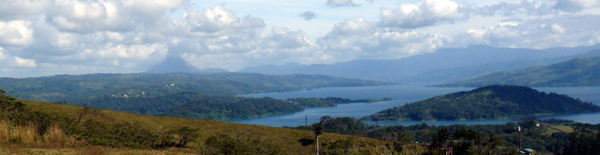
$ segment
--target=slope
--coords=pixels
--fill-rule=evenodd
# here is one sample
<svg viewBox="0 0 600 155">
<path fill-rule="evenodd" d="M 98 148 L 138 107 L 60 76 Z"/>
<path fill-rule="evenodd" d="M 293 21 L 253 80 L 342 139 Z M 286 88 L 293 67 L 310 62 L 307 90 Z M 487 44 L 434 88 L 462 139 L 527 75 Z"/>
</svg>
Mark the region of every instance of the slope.
<svg viewBox="0 0 600 155">
<path fill-rule="evenodd" d="M 462 120 L 485 119 L 496 119 L 529 115 L 548 114 L 568 114 L 594 112 L 600 112 L 600 107 L 587 102 L 583 102 L 577 99 L 564 95 L 553 93 L 538 92 L 537 90 L 522 86 L 494 85 L 479 88 L 469 91 L 463 91 L 435 97 L 428 99 L 385 110 L 363 118 L 362 119 L 376 121 L 425 120 Z"/>
<path fill-rule="evenodd" d="M 12 96 L 20 99 L 49 102 L 57 102 L 73 104 L 78 104 L 89 103 L 93 98 L 101 96 L 118 97 L 122 97 L 127 98 L 132 97 L 155 96 L 185 92 L 190 92 L 207 95 L 233 95 L 268 92 L 277 92 L 299 90 L 326 87 L 344 87 L 365 86 L 384 85 L 389 83 L 351 79 L 318 75 L 268 75 L 252 73 L 183 73 L 158 74 L 134 73 L 130 74 L 99 74 L 77 75 L 60 75 L 47 77 L 31 78 L 0 78 L 0 86 Z"/>
<path fill-rule="evenodd" d="M 466 86 L 473 87 L 494 84 L 500 84 L 521 85 L 539 87 L 566 87 L 589 86 L 600 86 L 600 57 L 594 57 L 583 59 L 578 58 L 567 61 L 546 66 L 539 66 L 505 72 L 499 72 L 479 77 L 470 80 L 440 85 L 441 86 Z"/>
<path fill-rule="evenodd" d="M 465 48 L 446 48 L 440 49 L 433 53 L 421 54 L 395 60 L 357 60 L 332 64 L 321 64 L 305 65 L 297 64 L 273 65 L 249 67 L 241 70 L 238 72 L 247 72 L 271 74 L 316 74 L 382 81 L 404 82 L 421 81 L 432 81 L 437 82 L 447 80 L 447 76 L 440 76 L 436 74 L 428 75 L 428 73 L 451 69 L 456 69 L 453 71 L 460 71 L 453 80 L 462 80 L 494 71 L 503 71 L 507 69 L 513 69 L 527 67 L 545 62 L 544 59 L 549 59 L 557 57 L 568 56 L 584 53 L 596 49 L 600 49 L 600 44 L 598 45 L 567 48 L 555 48 L 539 50 L 535 49 L 498 48 L 484 45 L 472 45 Z M 511 66 L 499 67 L 490 64 L 500 64 L 505 63 L 511 64 Z M 420 79 L 424 76 L 428 76 L 427 79 Z"/>
<path fill-rule="evenodd" d="M 306 143 L 315 137 L 312 131 L 306 131 L 262 126 L 237 124 L 221 122 L 141 115 L 105 110 L 93 109 L 57 104 L 16 100 L 0 93 L 0 99 L 2 124 L 8 120 L 8 125 L 13 124 L 25 123 L 27 127 L 32 127 L 39 135 L 25 135 L 25 133 L 14 133 L 23 136 L 37 137 L 34 141 L 12 140 L 9 144 L 1 143 L 0 148 L 50 148 L 57 143 L 66 144 L 59 147 L 60 149 L 93 146 L 101 146 L 114 148 L 152 150 L 160 151 L 169 148 L 183 148 L 180 153 L 205 154 L 229 154 L 233 153 L 246 154 L 310 154 L 314 152 L 314 146 Z M 341 151 L 354 151 L 361 154 L 374 154 L 389 153 L 394 150 L 384 147 L 390 143 L 367 138 L 359 138 L 352 136 L 325 133 L 321 138 L 321 153 L 333 153 Z M 53 140 L 53 135 L 61 135 L 72 138 Z M 350 143 L 350 145 L 341 146 L 336 144 L 342 142 Z M 184 145 L 174 144 L 185 140 Z M 41 130 L 45 127 L 52 126 L 47 130 Z M 6 126 L 0 126 L 4 132 Z M 173 149 L 169 149 L 172 154 Z M 13 139 L 12 135 L 8 138 Z"/>
</svg>

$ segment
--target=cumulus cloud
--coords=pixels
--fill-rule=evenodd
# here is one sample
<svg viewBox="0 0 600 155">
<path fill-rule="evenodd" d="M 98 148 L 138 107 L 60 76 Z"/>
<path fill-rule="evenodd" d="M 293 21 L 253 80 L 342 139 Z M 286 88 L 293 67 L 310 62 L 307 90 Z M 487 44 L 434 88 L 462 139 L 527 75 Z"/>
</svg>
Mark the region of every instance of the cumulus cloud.
<svg viewBox="0 0 600 155">
<path fill-rule="evenodd" d="M 487 5 L 480 7 L 474 8 L 474 14 L 488 16 L 493 16 L 497 15 L 504 16 L 527 15 L 541 15 L 552 14 L 556 13 L 556 10 L 552 8 L 555 6 L 556 2 L 552 0 L 538 0 L 534 1 L 526 0 L 521 0 L 519 1 L 513 1 L 509 2 L 505 1 L 495 4 Z"/>
<path fill-rule="evenodd" d="M 0 1 L 0 19 L 6 19 L 21 18 L 32 15 L 37 15 L 49 11 L 50 6 L 52 6 L 52 2 L 48 0 L 4 0 Z"/>
<path fill-rule="evenodd" d="M 379 20 L 370 21 L 364 18 L 357 18 L 338 21 L 325 36 L 311 41 L 303 30 L 291 30 L 285 27 L 274 26 L 267 28 L 264 19 L 247 15 L 239 15 L 221 5 L 200 9 L 184 0 L 48 0 L 7 0 L 0 3 L 0 76 L 30 76 L 103 72 L 142 72 L 168 55 L 182 56 L 191 63 L 201 68 L 219 67 L 234 70 L 249 66 L 298 62 L 306 64 L 321 63 L 332 63 L 360 59 L 395 59 L 422 53 L 433 52 L 438 48 L 483 44 L 504 47 L 516 47 L 539 48 L 588 45 L 600 43 L 600 34 L 595 26 L 600 20 L 596 15 L 576 15 L 572 12 L 598 7 L 596 1 L 558 0 L 539 1 L 525 0 L 505 2 L 479 7 L 469 6 L 449 0 L 425 0 L 419 3 L 400 5 L 394 8 L 382 8 Z M 420 32 L 418 28 L 457 22 L 468 19 L 473 15 L 492 16 L 509 16 L 508 20 L 494 26 L 467 30 L 459 35 L 451 36 Z M 328 0 L 329 7 L 359 6 L 351 0 Z M 314 12 L 308 11 L 299 15 L 309 21 L 315 17 Z M 534 16 L 520 20 L 510 20 L 513 16 L 517 18 L 522 15 Z M 169 14 L 176 9 L 176 14 Z"/>
<path fill-rule="evenodd" d="M 431 34 L 424 34 L 412 30 L 392 29 L 378 26 L 375 22 L 370 22 L 362 18 L 351 20 L 346 20 L 335 25 L 332 31 L 325 37 L 319 39 L 319 45 L 325 48 L 324 54 L 329 57 L 343 60 L 364 59 L 396 59 L 406 57 L 412 55 L 434 51 L 452 40 L 447 36 Z"/>
<path fill-rule="evenodd" d="M 242 29 L 248 29 L 261 28 L 265 26 L 265 24 L 263 20 L 259 18 L 248 16 L 241 18 L 237 17 L 233 11 L 225 9 L 223 6 L 216 6 L 202 11 L 191 8 L 183 13 L 183 20 L 185 21 L 189 31 L 194 32 L 211 33 L 220 32 L 225 30 Z"/>
<path fill-rule="evenodd" d="M 298 15 L 301 17 L 302 17 L 306 20 L 310 20 L 314 18 L 315 16 L 316 18 L 316 13 L 311 11 L 306 11 Z"/>
<path fill-rule="evenodd" d="M 600 23 L 600 16 L 589 15 L 583 16 L 566 15 L 548 19 L 534 19 L 521 22 L 509 22 L 501 23 L 489 28 L 481 29 L 472 29 L 457 37 L 456 41 L 461 41 L 463 45 L 472 44 L 484 44 L 502 47 L 529 48 L 536 48 L 541 49 L 545 48 L 558 47 L 587 46 L 600 43 L 600 30 L 596 29 L 594 24 L 589 23 Z"/>
<path fill-rule="evenodd" d="M 417 4 L 402 4 L 397 8 L 393 9 L 389 9 L 383 8 L 380 15 L 381 20 L 380 24 L 387 27 L 393 27 L 411 29 L 415 28 L 431 26 L 440 24 L 445 23 L 452 23 L 456 21 L 463 20 L 469 17 L 469 8 L 454 1 L 446 0 L 427 0 Z"/>
<path fill-rule="evenodd" d="M 355 3 L 351 0 L 327 0 L 327 5 L 331 7 L 355 7 L 360 5 Z"/>
<path fill-rule="evenodd" d="M 4 48 L 0 47 L 0 65 L 5 66 L 20 68 L 33 68 L 37 67 L 36 61 L 31 59 L 27 59 L 10 55 L 4 54 L 5 51 Z"/>
<path fill-rule="evenodd" d="M 21 67 L 32 68 L 37 67 L 35 60 L 28 59 L 24 59 L 19 57 L 15 57 L 15 64 L 12 64 L 17 67 Z"/>
<path fill-rule="evenodd" d="M 26 21 L 20 20 L 14 20 L 16 21 L 4 22 L 0 21 L 0 45 L 4 45 L 25 46 L 30 44 L 33 40 L 33 31 L 30 27 L 30 23 Z"/>
</svg>

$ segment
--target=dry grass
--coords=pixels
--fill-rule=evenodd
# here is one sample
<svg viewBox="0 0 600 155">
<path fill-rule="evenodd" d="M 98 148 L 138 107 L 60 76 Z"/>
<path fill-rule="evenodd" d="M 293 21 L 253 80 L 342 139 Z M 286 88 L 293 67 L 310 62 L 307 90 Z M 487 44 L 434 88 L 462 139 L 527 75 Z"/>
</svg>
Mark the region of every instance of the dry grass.
<svg viewBox="0 0 600 155">
<path fill-rule="evenodd" d="M 2 120 L 0 122 L 0 143 L 10 143 L 31 144 L 36 144 L 42 141 L 41 140 L 41 139 L 33 125 L 28 125 L 22 126 L 14 125 L 6 121 Z"/>
<path fill-rule="evenodd" d="M 72 147 L 70 148 L 0 148 L 0 154 L 23 155 L 37 154 L 44 155 L 184 155 L 195 154 L 193 153 L 187 153 L 186 151 L 178 150 L 170 150 L 172 149 L 164 150 L 146 150 L 124 149 L 117 148 L 99 147 Z"/>
<path fill-rule="evenodd" d="M 77 140 L 73 137 L 68 137 L 57 125 L 53 125 L 43 136 L 40 136 L 33 125 L 20 126 L 12 124 L 7 121 L 1 120 L 0 123 L 0 144 L 17 144 L 20 146 L 34 146 L 57 147 L 64 147 L 68 145 L 82 144 L 82 142 Z"/>
<path fill-rule="evenodd" d="M 138 123 L 152 131 L 158 132 L 162 132 L 179 127 L 187 126 L 193 128 L 199 129 L 199 137 L 196 142 L 189 145 L 193 149 L 202 152 L 204 143 L 209 137 L 221 134 L 236 134 L 236 132 L 245 131 L 252 135 L 258 135 L 273 142 L 281 145 L 289 152 L 296 154 L 309 154 L 313 153 L 313 145 L 309 146 L 302 146 L 298 140 L 305 138 L 314 138 L 314 133 L 309 131 L 252 125 L 238 124 L 224 122 L 166 117 L 162 117 L 143 115 L 106 110 L 102 110 L 98 116 L 92 116 L 97 121 L 111 124 L 121 122 Z M 81 107 L 30 101 L 21 101 L 35 111 L 42 111 L 52 113 L 56 115 L 71 116 L 77 116 L 77 112 L 83 108 Z M 49 134 L 45 139 L 51 142 L 64 142 L 65 138 L 60 133 L 60 129 L 52 129 Z M 352 136 L 337 134 L 326 133 L 321 137 L 325 140 L 345 139 Z M 378 140 L 361 137 L 357 140 L 370 144 L 378 146 L 384 146 L 388 143 Z M 95 150 L 88 148 L 86 154 L 106 154 L 104 149 Z M 155 154 L 150 150 L 142 150 L 144 151 L 130 154 L 146 153 Z M 118 154 L 123 153 L 128 154 L 127 151 L 118 151 Z M 163 151 L 156 152 L 156 154 L 165 153 Z M 180 149 L 179 151 L 170 151 L 182 153 Z M 140 150 L 129 150 L 134 152 Z M 83 119 L 90 119 L 90 116 Z"/>
<path fill-rule="evenodd" d="M 570 133 L 574 132 L 574 129 L 572 127 L 566 126 L 549 126 L 546 131 L 547 132 L 542 133 L 542 135 L 550 135 L 554 133 L 564 132 L 565 133 Z"/>
</svg>

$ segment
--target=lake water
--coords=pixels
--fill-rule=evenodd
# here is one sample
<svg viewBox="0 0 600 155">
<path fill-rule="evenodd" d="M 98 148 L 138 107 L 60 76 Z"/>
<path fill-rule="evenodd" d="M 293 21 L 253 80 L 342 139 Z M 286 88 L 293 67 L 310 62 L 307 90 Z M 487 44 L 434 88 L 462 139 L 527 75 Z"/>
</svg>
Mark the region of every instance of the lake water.
<svg viewBox="0 0 600 155">
<path fill-rule="evenodd" d="M 305 125 L 305 119 L 308 118 L 308 124 L 318 122 L 320 117 L 327 115 L 334 117 L 351 117 L 360 118 L 390 108 L 437 96 L 454 92 L 474 89 L 475 88 L 461 87 L 446 88 L 444 87 L 425 87 L 432 83 L 412 83 L 408 84 L 387 86 L 357 87 L 346 87 L 324 88 L 305 91 L 274 93 L 267 93 L 243 95 L 249 97 L 263 97 L 267 96 L 279 99 L 295 98 L 300 97 L 339 97 L 351 99 L 380 99 L 388 97 L 394 99 L 393 101 L 370 103 L 339 104 L 335 107 L 321 108 L 307 108 L 303 111 L 292 114 L 276 115 L 251 119 L 237 120 L 227 121 L 229 122 L 279 127 L 284 126 L 294 126 Z M 555 92 L 559 94 L 566 94 L 572 97 L 578 98 L 583 101 L 591 102 L 597 105 L 600 105 L 600 87 L 544 87 L 535 89 L 546 92 Z M 380 125 L 411 125 L 421 123 L 426 123 L 432 125 L 473 124 L 504 124 L 511 121 L 509 118 L 502 120 L 484 120 L 462 121 L 443 121 L 429 122 L 413 121 L 391 122 L 369 122 L 376 123 Z M 553 116 L 541 116 L 540 119 L 555 118 L 574 120 L 578 122 L 591 123 L 595 124 L 600 123 L 600 113 L 593 113 L 589 114 L 584 114 Z"/>
</svg>

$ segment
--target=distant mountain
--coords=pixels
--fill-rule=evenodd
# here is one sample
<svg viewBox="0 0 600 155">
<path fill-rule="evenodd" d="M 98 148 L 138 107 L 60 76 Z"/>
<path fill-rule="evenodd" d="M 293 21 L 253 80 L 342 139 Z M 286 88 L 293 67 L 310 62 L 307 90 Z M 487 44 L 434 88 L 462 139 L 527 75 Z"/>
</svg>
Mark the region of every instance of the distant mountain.
<svg viewBox="0 0 600 155">
<path fill-rule="evenodd" d="M 169 56 L 166 58 L 160 63 L 155 65 L 145 72 L 146 73 L 197 73 L 202 71 L 192 65 L 182 58 L 178 56 Z"/>
<path fill-rule="evenodd" d="M 439 85 L 442 86 L 466 86 L 473 87 L 494 84 L 503 84 L 520 85 L 540 87 L 557 87 L 580 86 L 600 86 L 600 57 L 594 57 L 585 59 L 577 58 L 565 62 L 544 66 L 539 66 L 522 69 L 511 71 L 494 73 L 469 80 L 447 84 Z"/>
<path fill-rule="evenodd" d="M 596 50 L 588 52 L 574 55 L 556 57 L 544 59 L 534 60 L 517 60 L 504 62 L 483 64 L 481 65 L 466 66 L 447 69 L 434 70 L 419 74 L 408 79 L 408 81 L 423 82 L 453 82 L 475 78 L 496 72 L 507 71 L 529 67 L 535 66 L 539 66 L 548 65 L 565 61 L 577 58 L 587 58 L 591 57 L 600 56 L 600 50 Z"/>
<path fill-rule="evenodd" d="M 542 65 L 555 58 L 562 57 L 567 57 L 587 52 L 596 49 L 600 49 L 600 44 L 598 45 L 567 48 L 555 48 L 539 50 L 535 49 L 499 48 L 482 45 L 474 45 L 463 48 L 444 48 L 432 53 L 417 55 L 396 60 L 357 60 L 326 65 L 325 64 L 303 65 L 299 64 L 273 65 L 250 67 L 241 70 L 238 72 L 247 72 L 271 74 L 318 74 L 371 80 L 401 82 L 428 82 L 451 81 L 463 80 L 498 71 L 503 71 L 537 65 Z M 447 70 L 452 70 L 452 72 L 443 72 Z"/>
<path fill-rule="evenodd" d="M 134 73 L 132 74 L 98 74 L 76 75 L 60 75 L 47 77 L 29 78 L 0 78 L 0 89 L 6 90 L 7 93 L 20 99 L 50 102 L 65 102 L 71 104 L 77 104 L 88 103 L 92 99 L 99 96 L 118 97 L 144 97 L 165 95 L 183 92 L 191 92 L 206 95 L 235 95 L 257 93 L 291 91 L 328 87 L 351 87 L 385 85 L 390 83 L 352 79 L 319 75 L 268 75 L 253 73 L 178 73 L 158 74 Z"/>
<path fill-rule="evenodd" d="M 218 68 L 206 68 L 208 69 L 204 69 L 199 72 L 206 73 L 225 73 L 230 71 L 224 69 Z"/>
<path fill-rule="evenodd" d="M 421 121 L 444 120 L 463 120 L 486 119 L 494 119 L 543 114 L 566 114 L 596 112 L 600 112 L 600 107 L 587 102 L 583 102 L 568 96 L 554 93 L 544 93 L 528 87 L 520 86 L 494 85 L 479 88 L 469 91 L 463 91 L 435 97 L 428 99 L 385 110 L 363 118 L 364 120 L 379 121 L 391 121 L 414 120 Z"/>
</svg>

